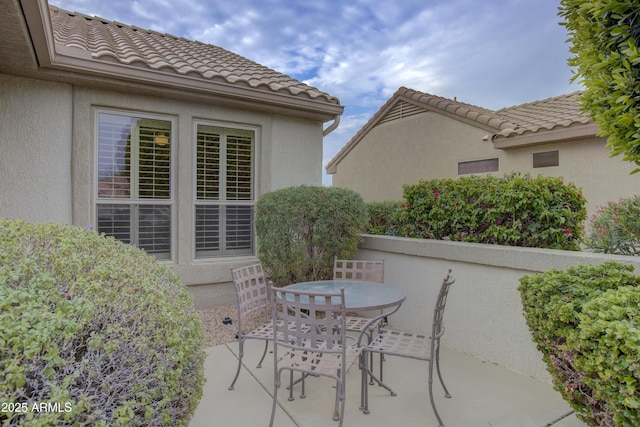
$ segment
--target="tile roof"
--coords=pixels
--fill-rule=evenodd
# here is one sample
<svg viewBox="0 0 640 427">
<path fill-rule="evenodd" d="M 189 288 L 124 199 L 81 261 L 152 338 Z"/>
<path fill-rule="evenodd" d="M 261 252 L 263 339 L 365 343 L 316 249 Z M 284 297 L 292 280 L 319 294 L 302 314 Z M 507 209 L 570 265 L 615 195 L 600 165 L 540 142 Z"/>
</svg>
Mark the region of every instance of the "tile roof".
<svg viewBox="0 0 640 427">
<path fill-rule="evenodd" d="M 69 12 L 54 6 L 49 7 L 54 38 L 57 45 L 81 49 L 89 53 L 92 60 L 128 65 L 170 74 L 184 76 L 214 83 L 220 83 L 306 99 L 335 105 L 340 103 L 337 98 L 279 72 L 273 70 L 220 47 L 115 22 L 74 12 Z"/>
<path fill-rule="evenodd" d="M 567 127 L 578 123 L 583 124 L 587 124 L 592 122 L 591 118 L 581 113 L 579 104 L 580 90 L 572 93 L 524 104 L 501 109 L 494 112 L 499 116 L 512 123 L 513 127 L 506 127 L 496 134 L 505 137 L 516 135 L 521 135 L 526 132 L 536 132 L 540 130 L 550 130 L 559 127 Z"/>
<path fill-rule="evenodd" d="M 534 134 L 546 130 L 554 130 L 582 124 L 591 124 L 592 120 L 587 116 L 581 114 L 579 104 L 580 91 L 529 103 L 514 106 L 494 111 L 473 105 L 421 92 L 401 86 L 385 103 L 378 111 L 334 157 L 326 166 L 328 173 L 334 173 L 339 162 L 372 128 L 381 123 L 385 123 L 385 117 L 391 114 L 395 105 L 405 101 L 429 111 L 434 111 L 449 115 L 478 125 L 493 133 L 492 141 Z M 552 142 L 554 137 L 550 137 L 546 142 Z"/>
<path fill-rule="evenodd" d="M 540 130 L 549 130 L 559 127 L 567 127 L 577 123 L 586 124 L 591 122 L 590 117 L 580 114 L 579 99 L 581 92 L 577 91 L 572 93 L 520 105 L 505 108 L 495 111 L 424 93 L 401 87 L 392 98 L 392 102 L 396 96 L 401 96 L 427 106 L 451 113 L 477 122 L 495 129 L 496 137 L 506 137 L 516 135 L 521 135 L 526 132 L 536 132 Z"/>
</svg>

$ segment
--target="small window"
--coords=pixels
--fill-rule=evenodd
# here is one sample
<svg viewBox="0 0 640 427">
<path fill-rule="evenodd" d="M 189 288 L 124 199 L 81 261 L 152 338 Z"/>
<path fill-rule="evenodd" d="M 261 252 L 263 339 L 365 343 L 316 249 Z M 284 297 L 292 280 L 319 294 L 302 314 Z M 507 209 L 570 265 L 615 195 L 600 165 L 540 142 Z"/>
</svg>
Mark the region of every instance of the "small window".
<svg viewBox="0 0 640 427">
<path fill-rule="evenodd" d="M 492 158 L 494 159 L 476 160 L 477 161 L 459 162 L 458 165 L 458 175 L 471 174 L 480 173 L 497 172 L 499 169 L 499 158 Z"/>
<path fill-rule="evenodd" d="M 536 153 L 533 154 L 533 168 L 539 168 L 557 166 L 559 165 L 559 151 L 555 150 L 557 151 L 552 151 Z"/>
</svg>

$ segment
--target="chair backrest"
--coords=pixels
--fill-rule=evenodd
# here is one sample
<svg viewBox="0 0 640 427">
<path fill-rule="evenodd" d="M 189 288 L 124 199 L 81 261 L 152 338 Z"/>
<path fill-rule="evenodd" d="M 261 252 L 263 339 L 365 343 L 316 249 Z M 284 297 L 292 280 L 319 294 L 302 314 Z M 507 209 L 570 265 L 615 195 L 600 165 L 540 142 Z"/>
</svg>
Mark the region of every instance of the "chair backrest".
<svg viewBox="0 0 640 427">
<path fill-rule="evenodd" d="M 269 305 L 267 280 L 261 263 L 259 263 L 239 268 L 231 269 L 231 274 L 234 282 L 238 311 L 238 329 L 242 330 L 242 319 L 249 314 L 258 310 L 264 310 L 265 322 L 269 320 L 267 310 Z"/>
<path fill-rule="evenodd" d="M 452 270 L 450 269 L 447 274 L 442 283 L 438 294 L 433 314 L 432 329 L 432 343 L 440 338 L 444 333 L 444 327 L 443 320 L 445 307 L 450 286 L 456 281 L 451 275 Z"/>
<path fill-rule="evenodd" d="M 344 353 L 346 337 L 346 315 L 344 291 L 329 293 L 289 290 L 285 288 L 272 288 L 273 315 L 276 346 L 282 346 L 292 349 L 304 350 L 317 349 L 324 353 Z"/>
<path fill-rule="evenodd" d="M 346 280 L 350 280 L 365 281 L 383 283 L 384 281 L 384 259 L 379 261 L 359 260 L 342 260 L 335 257 L 334 262 L 333 279 L 337 280 L 341 279 Z"/>
</svg>

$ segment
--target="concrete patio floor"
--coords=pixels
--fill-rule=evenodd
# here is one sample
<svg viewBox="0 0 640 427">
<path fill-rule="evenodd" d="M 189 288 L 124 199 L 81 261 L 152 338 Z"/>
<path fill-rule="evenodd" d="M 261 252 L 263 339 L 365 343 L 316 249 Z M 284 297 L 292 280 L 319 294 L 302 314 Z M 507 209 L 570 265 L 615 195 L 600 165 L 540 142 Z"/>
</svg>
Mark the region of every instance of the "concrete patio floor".
<svg viewBox="0 0 640 427">
<path fill-rule="evenodd" d="M 586 427 L 573 414 L 565 416 L 571 410 L 551 385 L 519 374 L 450 349 L 442 348 L 441 365 L 444 379 L 453 398 L 446 399 L 436 378 L 434 384 L 434 394 L 439 412 L 447 427 L 540 427 L 552 425 L 556 427 Z M 205 374 L 207 381 L 202 399 L 188 427 L 209 427 L 214 426 L 237 427 L 267 426 L 271 411 L 273 387 L 272 353 L 268 354 L 261 369 L 256 368 L 264 343 L 249 340 L 245 346 L 244 365 L 234 391 L 227 390 L 237 367 L 237 342 L 206 349 Z M 360 373 L 356 366 L 348 374 L 344 426 L 390 427 L 437 427 L 437 421 L 430 406 L 427 389 L 427 363 L 420 361 L 389 357 L 385 363 L 385 380 L 398 393 L 394 398 L 380 386 L 370 386 L 370 414 L 365 415 L 358 409 L 360 401 Z M 288 401 L 288 392 L 284 384 L 288 379 L 288 374 L 283 372 L 283 386 L 279 391 L 275 425 L 279 427 L 334 427 L 339 424 L 331 419 L 335 393 L 335 382 L 324 378 L 312 378 L 307 381 L 305 400 L 299 397 L 299 386 L 294 390 L 295 401 Z"/>
</svg>

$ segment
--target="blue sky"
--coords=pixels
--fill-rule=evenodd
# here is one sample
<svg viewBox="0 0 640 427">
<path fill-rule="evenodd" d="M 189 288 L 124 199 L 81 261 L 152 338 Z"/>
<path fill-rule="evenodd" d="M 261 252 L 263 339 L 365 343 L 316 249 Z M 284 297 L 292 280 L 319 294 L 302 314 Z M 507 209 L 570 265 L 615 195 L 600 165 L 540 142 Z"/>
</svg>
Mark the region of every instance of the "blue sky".
<svg viewBox="0 0 640 427">
<path fill-rule="evenodd" d="M 53 4 L 64 9 L 220 46 L 295 78 L 339 98 L 345 109 L 339 128 L 324 139 L 324 166 L 375 113 L 384 102 L 401 86 L 491 109 L 498 109 L 572 92 L 581 88 L 570 80 L 573 72 L 566 62 L 570 55 L 566 32 L 557 15 L 558 1 L 502 0 L 399 0 L 384 2 L 377 0 L 112 0 L 49 0 Z M 331 177 L 323 172 L 323 184 L 331 184 Z"/>
</svg>

